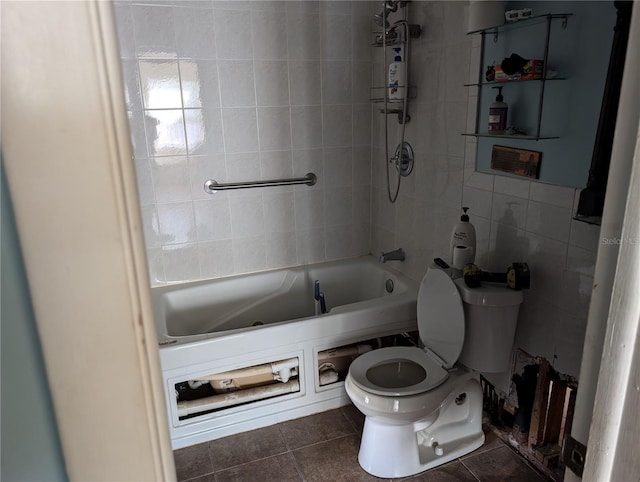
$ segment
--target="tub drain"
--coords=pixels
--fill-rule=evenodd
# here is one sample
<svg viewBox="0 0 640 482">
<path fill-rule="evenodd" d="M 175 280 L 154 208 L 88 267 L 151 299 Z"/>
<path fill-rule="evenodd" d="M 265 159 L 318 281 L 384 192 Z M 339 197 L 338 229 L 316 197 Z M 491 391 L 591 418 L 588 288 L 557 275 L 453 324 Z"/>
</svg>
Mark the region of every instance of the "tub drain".
<svg viewBox="0 0 640 482">
<path fill-rule="evenodd" d="M 254 322 L 251 326 L 257 326 L 264 325 L 264 322 L 260 320 L 258 320 Z"/>
</svg>

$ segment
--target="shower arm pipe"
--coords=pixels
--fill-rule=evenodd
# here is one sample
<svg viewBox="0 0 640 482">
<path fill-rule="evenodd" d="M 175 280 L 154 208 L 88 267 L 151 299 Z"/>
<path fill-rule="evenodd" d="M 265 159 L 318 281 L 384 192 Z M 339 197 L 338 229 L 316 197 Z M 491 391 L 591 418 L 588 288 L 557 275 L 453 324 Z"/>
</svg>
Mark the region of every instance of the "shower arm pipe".
<svg viewBox="0 0 640 482">
<path fill-rule="evenodd" d="M 307 173 L 303 178 L 291 178 L 267 180 L 251 181 L 224 183 L 218 183 L 216 180 L 210 179 L 205 182 L 204 187 L 205 192 L 212 194 L 218 191 L 244 189 L 262 187 L 270 187 L 290 185 L 299 185 L 304 184 L 310 186 L 316 185 L 317 177 L 314 173 Z"/>
</svg>

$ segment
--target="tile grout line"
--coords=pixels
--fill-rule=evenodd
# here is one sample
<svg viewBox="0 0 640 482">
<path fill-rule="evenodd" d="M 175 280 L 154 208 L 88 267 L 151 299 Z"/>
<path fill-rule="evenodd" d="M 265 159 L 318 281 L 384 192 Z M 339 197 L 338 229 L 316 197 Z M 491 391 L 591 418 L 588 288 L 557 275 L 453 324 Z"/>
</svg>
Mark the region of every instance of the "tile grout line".
<svg viewBox="0 0 640 482">
<path fill-rule="evenodd" d="M 480 478 L 464 463 L 464 460 L 459 458 L 458 460 L 461 464 L 477 481 L 482 482 Z M 487 450 L 482 453 L 486 453 L 490 451 L 491 450 Z"/>
<path fill-rule="evenodd" d="M 361 439 L 361 432 L 352 419 L 345 414 L 343 409 L 349 406 L 348 404 L 347 406 L 339 407 L 339 410 L 342 415 L 347 421 L 348 423 L 352 428 L 355 434 L 359 436 Z"/>
<path fill-rule="evenodd" d="M 295 456 L 292 451 L 288 452 L 293 461 L 293 466 L 295 467 L 296 471 L 300 477 L 300 481 L 305 481 L 305 478 L 300 466 Z"/>
<path fill-rule="evenodd" d="M 291 450 L 291 454 L 292 453 L 305 449 L 329 442 L 330 442 L 346 438 L 348 437 L 357 436 L 357 434 L 353 433 L 349 434 L 343 435 L 329 439 L 320 441 L 294 449 Z"/>
<path fill-rule="evenodd" d="M 288 448 L 287 450 L 269 455 L 264 457 L 257 458 L 244 462 L 219 469 L 214 469 L 212 473 L 216 474 L 224 471 L 230 469 L 241 467 L 252 463 L 266 460 L 275 457 L 279 456 L 284 455 L 291 452 Z"/>
</svg>

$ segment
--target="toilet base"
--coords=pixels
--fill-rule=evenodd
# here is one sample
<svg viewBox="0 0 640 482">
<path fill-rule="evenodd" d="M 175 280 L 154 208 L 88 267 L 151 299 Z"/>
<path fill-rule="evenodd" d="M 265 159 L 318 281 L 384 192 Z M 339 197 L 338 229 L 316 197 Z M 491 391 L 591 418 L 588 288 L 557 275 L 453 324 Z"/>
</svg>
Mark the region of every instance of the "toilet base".
<svg viewBox="0 0 640 482">
<path fill-rule="evenodd" d="M 405 424 L 390 424 L 380 417 L 366 416 L 358 459 L 361 466 L 365 471 L 377 477 L 386 478 L 404 477 L 416 474 L 443 464 L 479 448 L 484 442 L 484 434 L 482 430 L 482 392 L 479 382 L 473 378 L 463 383 L 441 408 L 437 419 L 424 429 L 424 421 Z M 463 402 L 459 399 L 457 404 L 456 397 L 461 394 L 465 394 Z"/>
</svg>

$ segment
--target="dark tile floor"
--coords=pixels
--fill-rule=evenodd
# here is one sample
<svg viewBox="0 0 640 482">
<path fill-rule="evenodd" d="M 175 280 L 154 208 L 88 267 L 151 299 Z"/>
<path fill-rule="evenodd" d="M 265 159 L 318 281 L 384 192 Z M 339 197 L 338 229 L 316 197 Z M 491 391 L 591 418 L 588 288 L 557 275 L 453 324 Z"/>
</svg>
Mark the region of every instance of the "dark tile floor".
<svg viewBox="0 0 640 482">
<path fill-rule="evenodd" d="M 196 482 L 257 481 L 332 481 L 371 481 L 382 480 L 367 473 L 359 467 L 357 458 L 364 417 L 354 406 L 349 406 L 329 411 L 174 451 L 178 480 Z M 487 431 L 485 445 L 469 455 L 417 475 L 400 480 L 419 482 L 456 481 L 483 482 L 488 481 L 543 482 L 547 479 L 541 475 L 494 434 Z"/>
</svg>

